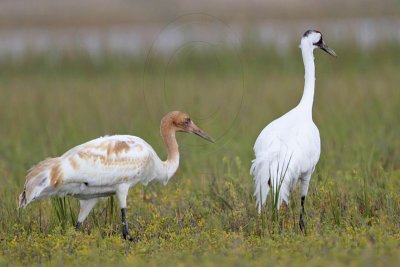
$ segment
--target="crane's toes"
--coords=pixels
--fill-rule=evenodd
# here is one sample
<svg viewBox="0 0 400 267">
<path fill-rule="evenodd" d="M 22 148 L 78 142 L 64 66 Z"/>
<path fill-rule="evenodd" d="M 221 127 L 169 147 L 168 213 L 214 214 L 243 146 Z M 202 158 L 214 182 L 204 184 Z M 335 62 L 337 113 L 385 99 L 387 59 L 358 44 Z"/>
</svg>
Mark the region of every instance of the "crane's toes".
<svg viewBox="0 0 400 267">
<path fill-rule="evenodd" d="M 123 238 L 126 240 L 130 241 L 134 243 L 138 243 L 136 242 L 138 241 L 129 234 L 128 235 L 124 235 Z"/>
<path fill-rule="evenodd" d="M 301 213 L 299 223 L 300 229 L 306 236 L 306 229 L 303 217 L 303 213 L 302 215 Z"/>
<path fill-rule="evenodd" d="M 305 229 L 305 226 L 303 220 L 300 220 L 299 223 L 300 229 L 303 233 Z"/>
<path fill-rule="evenodd" d="M 127 229 L 123 229 L 123 238 L 126 240 L 136 243 L 138 241 L 134 238 L 133 238 L 129 231 Z"/>
<path fill-rule="evenodd" d="M 80 231 L 82 224 L 83 223 L 78 221 L 76 224 L 75 229 L 76 231 Z"/>
</svg>

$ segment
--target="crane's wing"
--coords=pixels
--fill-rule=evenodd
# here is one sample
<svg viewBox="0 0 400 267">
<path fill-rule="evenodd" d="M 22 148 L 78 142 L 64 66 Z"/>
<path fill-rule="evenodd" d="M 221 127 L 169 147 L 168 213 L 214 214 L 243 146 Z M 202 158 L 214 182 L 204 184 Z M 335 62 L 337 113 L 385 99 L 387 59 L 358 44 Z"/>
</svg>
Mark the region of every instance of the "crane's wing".
<svg viewBox="0 0 400 267">
<path fill-rule="evenodd" d="M 310 169 L 314 168 L 319 159 L 320 153 L 320 138 L 318 129 L 314 123 L 304 123 L 300 122 L 301 126 L 300 128 L 298 122 L 282 125 L 280 121 L 276 120 L 263 129 L 256 141 L 254 146 L 254 150 L 256 158 L 260 157 L 272 160 L 279 158 L 282 160 L 291 157 L 290 165 L 298 167 L 300 172 L 304 172 Z"/>
<path fill-rule="evenodd" d="M 34 166 L 28 171 L 23 192 L 19 195 L 19 207 L 24 207 L 34 200 L 49 195 L 55 194 L 60 187 L 73 183 L 84 183 L 91 186 L 114 186 L 120 183 L 134 183 L 138 182 L 147 183 L 156 178 L 166 178 L 167 172 L 163 170 L 163 165 L 153 149 L 143 140 L 137 137 L 131 136 L 120 136 L 114 136 L 102 137 L 88 142 L 73 148 L 60 157 L 47 159 Z"/>
<path fill-rule="evenodd" d="M 254 177 L 255 187 L 255 195 L 257 199 L 257 206 L 264 204 L 271 187 L 275 190 L 279 189 L 279 203 L 283 200 L 287 202 L 293 183 L 304 174 L 314 170 L 315 166 L 318 161 L 320 153 L 320 142 L 318 129 L 313 123 L 306 127 L 300 127 L 295 120 L 291 122 L 276 120 L 263 129 L 258 137 L 254 146 L 255 158 L 252 162 L 250 173 Z"/>
<path fill-rule="evenodd" d="M 275 122 L 273 122 L 266 127 L 265 127 L 256 140 L 254 147 L 255 158 L 252 162 L 250 173 L 254 178 L 254 193 L 259 211 L 261 211 L 261 207 L 266 201 L 270 189 L 272 188 L 273 192 L 277 192 L 279 187 L 279 206 L 282 200 L 287 201 L 289 194 L 290 187 L 285 178 L 291 170 L 289 167 L 293 156 L 293 153 L 288 145 L 285 141 L 285 137 L 282 134 L 275 126 Z"/>
<path fill-rule="evenodd" d="M 78 146 L 68 151 L 60 157 L 61 161 L 63 183 L 87 183 L 93 186 L 104 186 L 119 183 L 137 178 L 139 182 L 142 176 L 148 180 L 152 180 L 159 175 L 155 170 L 154 165 L 159 163 L 157 162 L 158 158 L 154 150 L 143 140 L 135 136 L 117 135 L 98 138 Z"/>
</svg>

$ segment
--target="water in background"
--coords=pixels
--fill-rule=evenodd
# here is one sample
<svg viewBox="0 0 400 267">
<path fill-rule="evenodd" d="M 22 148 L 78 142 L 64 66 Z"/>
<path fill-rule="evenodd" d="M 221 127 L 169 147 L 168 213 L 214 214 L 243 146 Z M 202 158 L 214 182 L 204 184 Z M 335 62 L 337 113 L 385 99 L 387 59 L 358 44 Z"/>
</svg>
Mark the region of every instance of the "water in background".
<svg viewBox="0 0 400 267">
<path fill-rule="evenodd" d="M 0 29 L 0 60 L 10 59 L 19 59 L 29 55 L 43 55 L 56 58 L 65 55 L 78 53 L 87 55 L 95 60 L 100 59 L 106 55 L 126 57 L 137 57 L 152 53 L 168 54 L 183 46 L 198 43 L 207 44 L 199 47 L 220 46 L 237 47 L 248 41 L 271 47 L 281 53 L 297 45 L 303 32 L 308 29 L 317 29 L 324 33 L 327 43 L 339 43 L 356 45 L 365 49 L 370 49 L 382 43 L 400 43 L 400 18 L 393 17 L 377 18 L 372 18 L 301 20 L 264 20 L 253 22 L 249 24 L 224 22 L 215 17 L 202 14 L 193 14 L 180 17 L 165 24 L 155 23 L 148 23 L 137 25 L 122 24 L 109 26 L 73 27 L 38 27 L 10 28 Z"/>
</svg>

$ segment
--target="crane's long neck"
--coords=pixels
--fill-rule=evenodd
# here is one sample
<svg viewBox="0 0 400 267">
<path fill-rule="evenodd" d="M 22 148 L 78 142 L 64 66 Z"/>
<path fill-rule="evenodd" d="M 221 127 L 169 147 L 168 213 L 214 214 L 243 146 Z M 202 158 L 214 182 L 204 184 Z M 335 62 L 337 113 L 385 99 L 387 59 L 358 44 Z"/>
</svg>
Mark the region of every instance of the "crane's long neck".
<svg viewBox="0 0 400 267">
<path fill-rule="evenodd" d="M 314 94 L 315 84 L 315 68 L 313 52 L 313 47 L 309 44 L 302 42 L 300 48 L 301 46 L 303 60 L 305 69 L 305 79 L 304 90 L 303 95 L 299 104 L 299 108 L 300 107 L 310 116 L 312 116 L 312 110 Z"/>
<path fill-rule="evenodd" d="M 176 132 L 171 122 L 167 119 L 162 121 L 161 126 L 161 133 L 162 137 L 167 149 L 167 155 L 168 153 L 167 159 L 164 163 L 166 168 L 167 176 L 167 180 L 163 182 L 166 184 L 170 178 L 174 175 L 179 165 L 179 154 L 178 145 L 176 140 L 175 133 Z"/>
</svg>

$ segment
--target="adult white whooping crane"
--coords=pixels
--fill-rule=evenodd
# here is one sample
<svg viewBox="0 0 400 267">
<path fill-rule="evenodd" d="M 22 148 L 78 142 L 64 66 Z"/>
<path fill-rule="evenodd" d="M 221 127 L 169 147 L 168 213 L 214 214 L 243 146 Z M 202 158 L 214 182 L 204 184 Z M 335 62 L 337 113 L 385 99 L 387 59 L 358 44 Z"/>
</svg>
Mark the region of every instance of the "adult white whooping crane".
<svg viewBox="0 0 400 267">
<path fill-rule="evenodd" d="M 299 225 L 302 231 L 305 231 L 305 226 L 303 218 L 305 215 L 304 204 L 308 189 L 311 176 L 320 157 L 320 140 L 319 131 L 312 119 L 312 111 L 315 83 L 315 69 L 313 51 L 315 48 L 319 48 L 331 55 L 336 57 L 336 53 L 325 44 L 319 31 L 309 30 L 303 34 L 300 45 L 305 69 L 305 82 L 303 95 L 299 104 L 287 113 L 275 120 L 265 127 L 258 137 L 254 146 L 255 158 L 252 162 L 250 173 L 254 176 L 255 186 L 255 196 L 257 201 L 258 211 L 261 212 L 261 206 L 265 204 L 268 195 L 270 190 L 278 197 L 278 209 L 283 201 L 288 202 L 290 192 L 299 180 L 301 193 L 301 211 Z"/>
<path fill-rule="evenodd" d="M 122 232 L 125 239 L 133 240 L 128 229 L 126 218 L 126 200 L 129 188 L 138 183 L 146 185 L 153 180 L 160 180 L 166 185 L 179 166 L 179 152 L 175 134 L 177 132 L 193 133 L 213 143 L 215 141 L 195 125 L 187 114 L 179 111 L 174 111 L 165 115 L 161 121 L 160 132 L 168 152 L 167 161 L 162 161 L 150 145 L 139 137 L 126 135 L 118 135 L 102 137 L 74 147 L 58 158 L 48 158 L 30 169 L 27 175 L 24 190 L 19 197 L 19 207 L 24 209 L 31 201 L 50 196 L 59 196 L 70 195 L 79 199 L 80 203 L 80 209 L 76 229 L 80 229 L 82 223 L 86 218 L 93 207 L 101 197 L 106 197 L 116 194 L 120 205 L 122 216 Z"/>
</svg>

